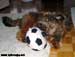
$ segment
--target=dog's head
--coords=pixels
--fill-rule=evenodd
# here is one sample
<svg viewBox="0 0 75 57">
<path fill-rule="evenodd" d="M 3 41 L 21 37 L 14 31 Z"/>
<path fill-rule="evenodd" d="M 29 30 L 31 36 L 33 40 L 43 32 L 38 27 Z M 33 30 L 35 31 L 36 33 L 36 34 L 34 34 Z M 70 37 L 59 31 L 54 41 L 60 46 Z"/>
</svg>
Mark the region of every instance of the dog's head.
<svg viewBox="0 0 75 57">
<path fill-rule="evenodd" d="M 45 38 L 47 40 L 47 42 L 52 43 L 55 48 L 57 46 L 58 42 L 53 38 L 56 33 L 59 32 L 59 30 L 60 30 L 60 35 L 62 35 L 61 29 L 63 31 L 63 29 L 62 29 L 63 27 L 61 27 L 61 25 L 58 23 L 59 21 L 62 21 L 63 20 L 64 21 L 64 18 L 62 14 L 51 13 L 51 14 L 38 14 L 36 13 L 36 14 L 35 13 L 30 13 L 30 14 L 28 14 L 27 16 L 24 17 L 24 19 L 26 19 L 25 23 L 23 24 L 22 28 L 20 29 L 20 34 L 19 35 L 20 35 L 20 37 L 18 37 L 19 41 L 21 41 L 21 42 L 25 42 L 25 36 L 26 36 L 26 34 L 29 28 L 36 26 L 37 27 L 41 30 L 45 32 L 44 35 L 47 36 L 47 38 Z M 51 19 L 53 19 L 51 20 Z M 58 30 L 58 29 L 60 29 Z M 53 14 L 53 15 L 52 15 Z M 58 22 L 57 21 L 58 21 Z M 64 33 L 63 33 L 64 34 Z"/>
</svg>

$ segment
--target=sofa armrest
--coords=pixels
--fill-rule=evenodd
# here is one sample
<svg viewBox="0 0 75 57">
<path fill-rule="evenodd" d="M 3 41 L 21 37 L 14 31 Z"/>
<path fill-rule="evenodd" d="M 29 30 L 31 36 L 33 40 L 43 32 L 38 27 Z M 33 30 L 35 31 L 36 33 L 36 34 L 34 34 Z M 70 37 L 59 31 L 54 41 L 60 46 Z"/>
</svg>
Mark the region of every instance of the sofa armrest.
<svg viewBox="0 0 75 57">
<path fill-rule="evenodd" d="M 8 6 L 9 4 L 9 0 L 0 0 L 0 9 L 1 9 Z"/>
</svg>

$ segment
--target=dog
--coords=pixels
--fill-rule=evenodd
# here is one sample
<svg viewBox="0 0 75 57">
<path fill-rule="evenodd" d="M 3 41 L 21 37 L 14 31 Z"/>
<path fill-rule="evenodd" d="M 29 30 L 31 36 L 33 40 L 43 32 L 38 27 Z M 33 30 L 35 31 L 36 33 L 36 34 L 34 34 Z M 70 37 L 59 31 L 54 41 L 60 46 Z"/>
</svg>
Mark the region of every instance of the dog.
<svg viewBox="0 0 75 57">
<path fill-rule="evenodd" d="M 47 33 L 48 37 L 49 38 L 47 38 L 50 43 L 52 43 L 52 45 L 56 48 L 60 47 L 63 39 L 66 32 L 65 19 L 67 18 L 66 15 L 61 12 L 42 12 L 43 14 L 42 13 L 43 17 L 40 17 L 40 20 L 38 21 L 36 26 L 43 30 Z"/>
<path fill-rule="evenodd" d="M 35 26 L 39 28 L 45 32 L 44 35 L 47 36 L 46 39 L 49 43 L 52 43 L 53 47 L 56 48 L 60 47 L 60 43 L 62 43 L 62 41 L 66 32 L 66 28 L 64 24 L 64 22 L 66 18 L 66 17 L 63 13 L 59 12 L 36 12 L 38 13 L 34 12 L 31 12 L 26 15 L 22 17 L 24 18 L 21 19 L 13 20 L 11 18 L 7 17 L 3 17 L 3 19 L 2 19 L 5 26 L 11 27 L 15 26 L 19 26 L 19 30 L 20 29 L 18 33 L 17 34 L 17 39 L 22 42 L 25 42 L 25 37 L 26 33 L 30 27 L 34 27 Z"/>
</svg>

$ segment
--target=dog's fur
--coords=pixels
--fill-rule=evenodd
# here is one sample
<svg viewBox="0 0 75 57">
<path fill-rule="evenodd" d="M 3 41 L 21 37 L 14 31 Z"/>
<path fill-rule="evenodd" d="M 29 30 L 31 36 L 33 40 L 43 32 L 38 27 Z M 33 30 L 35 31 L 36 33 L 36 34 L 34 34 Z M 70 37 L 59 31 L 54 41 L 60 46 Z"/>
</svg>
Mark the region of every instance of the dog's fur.
<svg viewBox="0 0 75 57">
<path fill-rule="evenodd" d="M 71 23 L 69 20 L 67 23 L 67 20 L 71 19 L 69 18 L 70 14 L 69 16 L 69 10 L 66 10 L 68 9 L 64 7 L 64 0 L 60 1 L 62 0 L 55 0 L 57 1 L 53 0 L 33 0 L 34 2 L 33 4 L 32 2 L 29 4 L 32 4 L 32 6 L 34 5 L 35 8 L 36 6 L 38 13 L 34 13 L 34 12 L 26 14 L 28 15 L 23 16 L 23 18 L 22 19 L 12 20 L 12 19 L 7 17 L 3 17 L 3 21 L 4 25 L 10 27 L 15 26 L 19 26 L 20 29 L 18 33 L 17 34 L 17 39 L 22 42 L 25 42 L 25 35 L 27 31 L 30 27 L 37 26 L 38 27 L 45 32 L 46 32 L 46 34 L 47 38 L 46 38 L 49 43 L 52 43 L 53 47 L 57 48 L 60 47 L 60 44 L 62 41 L 66 32 L 66 29 L 69 29 L 71 25 Z M 57 16 L 61 16 L 61 19 L 56 19 Z M 22 3 L 19 4 L 18 2 L 18 5 L 20 5 L 19 8 L 21 11 L 21 5 Z M 29 8 L 33 8 L 33 7 L 29 7 Z M 13 0 L 15 1 L 17 0 Z M 18 0 L 20 1 L 22 0 Z M 15 4 L 17 5 L 17 3 Z M 66 23 L 65 21 L 66 19 Z M 45 12 L 46 11 L 48 12 Z"/>
<path fill-rule="evenodd" d="M 40 17 L 40 20 L 38 21 L 36 26 L 43 30 L 47 33 L 48 38 L 47 38 L 50 43 L 52 43 L 52 45 L 56 48 L 58 48 L 60 46 L 60 42 L 61 43 L 64 36 L 66 32 L 65 21 L 66 17 L 67 18 L 63 13 L 59 12 L 43 12 L 43 17 Z M 58 16 L 61 16 L 61 19 L 57 20 L 58 19 L 54 18 Z"/>
<path fill-rule="evenodd" d="M 23 17 L 20 21 L 18 18 L 17 20 L 13 20 L 11 19 L 10 18 L 8 19 L 8 18 L 6 18 L 7 22 L 4 22 L 5 18 L 3 18 L 3 22 L 5 25 L 6 23 L 10 24 L 10 26 L 9 27 L 12 27 L 13 25 L 12 24 L 14 24 L 17 21 L 17 23 L 14 26 L 19 26 L 20 30 L 17 34 L 17 39 L 22 42 L 25 42 L 25 35 L 27 31 L 30 27 L 36 26 L 39 27 L 40 29 L 43 30 L 44 32 L 46 32 L 46 36 L 48 37 L 46 38 L 49 43 L 52 43 L 53 46 L 54 46 L 55 48 L 58 48 L 61 41 L 63 39 L 64 34 L 65 34 L 66 30 L 65 29 L 64 21 L 66 18 L 65 15 L 60 12 L 40 12 L 40 13 L 35 13 L 35 12 L 32 12 L 24 16 Z M 55 17 L 59 15 L 61 16 L 61 19 L 58 19 L 58 20 Z M 10 23 L 10 21 L 13 21 Z M 9 19 L 10 19 L 10 20 Z M 8 21 L 9 20 L 9 21 Z M 8 26 L 8 25 L 7 25 Z"/>
</svg>

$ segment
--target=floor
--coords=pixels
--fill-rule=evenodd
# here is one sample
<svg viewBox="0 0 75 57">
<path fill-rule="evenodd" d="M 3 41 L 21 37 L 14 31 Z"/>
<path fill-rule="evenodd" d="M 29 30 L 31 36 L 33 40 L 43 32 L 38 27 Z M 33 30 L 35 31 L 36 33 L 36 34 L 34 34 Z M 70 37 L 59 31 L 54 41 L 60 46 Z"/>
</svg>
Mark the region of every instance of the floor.
<svg viewBox="0 0 75 57">
<path fill-rule="evenodd" d="M 75 31 L 74 27 L 71 31 L 66 34 L 63 40 L 63 44 L 61 48 L 57 49 L 52 48 L 51 50 L 50 57 L 75 57 Z"/>
</svg>

